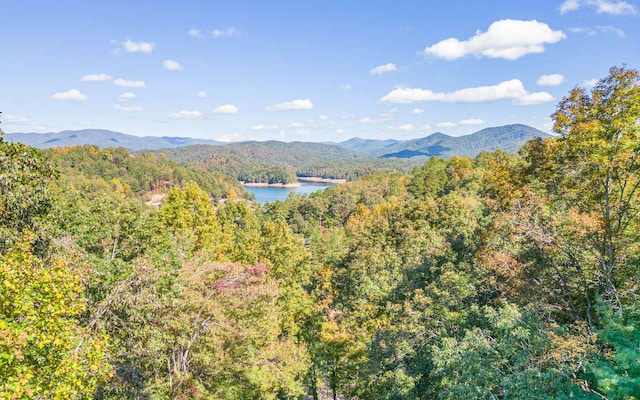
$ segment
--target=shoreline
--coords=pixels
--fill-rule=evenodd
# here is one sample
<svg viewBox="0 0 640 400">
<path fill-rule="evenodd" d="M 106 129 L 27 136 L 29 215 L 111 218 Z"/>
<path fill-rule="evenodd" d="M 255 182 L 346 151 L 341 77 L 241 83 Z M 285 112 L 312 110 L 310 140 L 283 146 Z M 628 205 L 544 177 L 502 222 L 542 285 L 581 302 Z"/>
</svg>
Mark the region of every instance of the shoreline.
<svg viewBox="0 0 640 400">
<path fill-rule="evenodd" d="M 290 188 L 301 187 L 301 182 L 288 183 L 287 184 L 279 183 L 249 182 L 249 183 L 240 181 L 243 187 L 271 187 Z M 329 183 L 338 185 L 342 185 L 348 181 L 345 179 L 336 179 L 316 177 L 297 177 L 298 181 L 310 182 L 325 183 Z"/>
<path fill-rule="evenodd" d="M 339 185 L 346 183 L 348 181 L 345 179 L 333 179 L 329 178 L 311 177 L 297 177 L 298 180 L 303 181 L 314 182 L 327 183 L 331 183 Z"/>
<path fill-rule="evenodd" d="M 302 185 L 298 182 L 285 184 L 281 183 L 263 183 L 257 182 L 249 183 L 241 182 L 244 187 L 274 187 L 289 188 L 293 188 L 301 186 Z"/>
</svg>

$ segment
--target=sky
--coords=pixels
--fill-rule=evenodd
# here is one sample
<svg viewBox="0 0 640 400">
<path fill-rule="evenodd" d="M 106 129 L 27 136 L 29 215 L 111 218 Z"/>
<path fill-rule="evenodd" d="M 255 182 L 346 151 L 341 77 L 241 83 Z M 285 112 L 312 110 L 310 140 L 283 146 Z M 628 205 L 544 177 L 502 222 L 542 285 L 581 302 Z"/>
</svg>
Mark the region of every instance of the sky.
<svg viewBox="0 0 640 400">
<path fill-rule="evenodd" d="M 96 1 L 0 0 L 0 105 L 2 128 L 5 132 L 53 132 L 84 129 L 106 129 L 139 136 L 178 136 L 221 140 L 342 141 L 354 137 L 377 139 L 413 139 L 439 132 L 458 137 L 487 127 L 524 123 L 550 133 L 552 126 L 551 116 L 560 100 L 575 86 L 590 88 L 614 66 L 640 69 L 640 0 L 526 0 L 462 1 L 340 0 L 170 1 L 158 0 Z"/>
</svg>

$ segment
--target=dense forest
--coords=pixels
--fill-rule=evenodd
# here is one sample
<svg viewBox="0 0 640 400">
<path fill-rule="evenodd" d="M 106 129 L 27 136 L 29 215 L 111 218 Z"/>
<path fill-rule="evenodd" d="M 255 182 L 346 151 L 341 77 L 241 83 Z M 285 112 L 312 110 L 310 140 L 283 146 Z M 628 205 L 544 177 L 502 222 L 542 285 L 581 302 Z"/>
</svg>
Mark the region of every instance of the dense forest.
<svg viewBox="0 0 640 400">
<path fill-rule="evenodd" d="M 222 146 L 187 146 L 178 148 L 157 150 L 156 153 L 179 162 L 210 171 L 221 172 L 234 177 L 241 181 L 255 183 L 289 183 L 296 182 L 296 176 L 354 180 L 372 174 L 402 172 L 407 173 L 417 162 L 400 159 L 379 159 L 336 146 L 318 143 L 265 141 L 267 142 L 249 142 L 233 143 Z"/>
<path fill-rule="evenodd" d="M 502 151 L 484 152 L 475 157 L 430 158 L 407 173 L 374 173 L 345 184 L 263 205 L 245 200 L 239 182 L 209 165 L 184 165 L 163 156 L 85 146 L 42 151 L 24 145 L 0 140 L 0 399 L 639 399 L 640 391 L 640 76 L 637 70 L 615 67 L 591 89 L 575 88 L 558 105 L 552 117 L 557 136 L 528 141 L 516 155 Z M 144 203 L 152 193 L 167 194 L 159 208 Z"/>
</svg>

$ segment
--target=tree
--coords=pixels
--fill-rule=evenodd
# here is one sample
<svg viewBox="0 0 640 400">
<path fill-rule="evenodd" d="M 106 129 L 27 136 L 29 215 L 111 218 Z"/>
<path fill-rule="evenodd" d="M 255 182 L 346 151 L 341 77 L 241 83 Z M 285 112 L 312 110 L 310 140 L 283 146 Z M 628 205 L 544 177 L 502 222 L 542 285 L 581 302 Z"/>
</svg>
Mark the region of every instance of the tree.
<svg viewBox="0 0 640 400">
<path fill-rule="evenodd" d="M 72 272 L 69 264 L 62 258 L 56 256 L 43 260 L 32 253 L 34 236 L 29 234 L 22 240 L 18 241 L 10 251 L 0 257 L 0 398 L 13 399 L 70 399 L 91 397 L 99 380 L 107 378 L 109 372 L 104 353 L 107 341 L 79 325 L 79 318 L 85 310 L 80 276 Z"/>
<path fill-rule="evenodd" d="M 56 176 L 56 172 L 52 164 L 45 159 L 40 151 L 34 148 L 18 143 L 5 142 L 0 137 L 0 254 L 9 250 L 23 235 L 26 230 L 36 234 L 33 251 L 41 255 L 46 251 L 50 237 L 51 211 L 54 207 L 53 200 L 47 188 L 48 183 Z"/>
<path fill-rule="evenodd" d="M 637 268 L 631 266 L 630 261 L 639 238 L 638 229 L 640 210 L 640 79 L 639 71 L 619 67 L 611 67 L 608 76 L 600 80 L 588 94 L 583 88 L 573 89 L 567 97 L 562 100 L 553 116 L 554 122 L 554 131 L 560 134 L 553 158 L 556 168 L 552 170 L 547 182 L 547 189 L 570 208 L 574 208 L 583 215 L 590 214 L 596 219 L 598 226 L 588 238 L 597 258 L 597 291 L 616 308 L 621 308 L 620 289 L 624 290 L 629 278 L 637 273 Z"/>
</svg>

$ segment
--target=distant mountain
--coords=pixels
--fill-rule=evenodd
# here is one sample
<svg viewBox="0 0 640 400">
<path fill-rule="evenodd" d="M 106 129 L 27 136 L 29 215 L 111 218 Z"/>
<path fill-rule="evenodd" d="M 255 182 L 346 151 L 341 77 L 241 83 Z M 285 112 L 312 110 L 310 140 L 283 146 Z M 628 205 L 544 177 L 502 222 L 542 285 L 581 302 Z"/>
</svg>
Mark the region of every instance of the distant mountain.
<svg viewBox="0 0 640 400">
<path fill-rule="evenodd" d="M 372 154 L 386 151 L 390 147 L 404 142 L 402 140 L 390 139 L 383 140 L 365 139 L 357 137 L 338 143 L 330 143 L 346 149 L 362 153 L 368 154 Z"/>
<path fill-rule="evenodd" d="M 224 143 L 211 140 L 179 137 L 140 137 L 107 130 L 92 129 L 74 131 L 70 130 L 54 133 L 13 133 L 5 134 L 5 140 L 15 142 L 20 142 L 31 146 L 40 148 L 63 147 L 78 145 L 96 145 L 101 148 L 114 147 L 123 147 L 132 151 L 171 148 L 200 144 L 220 145 Z"/>
<path fill-rule="evenodd" d="M 24 143 L 39 148 L 60 147 L 93 144 L 101 148 L 114 147 L 123 147 L 131 151 L 172 149 L 205 144 L 218 146 L 225 145 L 223 153 L 271 164 L 297 166 L 315 164 L 319 164 L 324 160 L 359 161 L 360 156 L 383 158 L 399 158 L 404 159 L 435 156 L 450 157 L 454 155 L 474 157 L 480 152 L 500 149 L 514 153 L 527 141 L 535 137 L 547 137 L 546 133 L 532 127 L 520 124 L 487 128 L 466 136 L 454 137 L 438 132 L 423 138 L 404 141 L 394 139 L 380 140 L 354 138 L 338 143 L 313 143 L 297 142 L 287 143 L 274 141 L 260 142 L 245 142 L 228 144 L 211 140 L 180 137 L 140 137 L 107 130 L 91 129 L 73 131 L 69 130 L 55 133 L 15 133 L 5 134 L 5 140 Z M 180 152 L 172 154 L 175 158 L 191 158 L 200 151 L 191 148 L 184 154 Z M 210 150 L 203 151 L 210 154 Z"/>
<path fill-rule="evenodd" d="M 458 137 L 454 137 L 438 132 L 426 137 L 387 145 L 388 141 L 378 140 L 364 140 L 357 138 L 351 139 L 336 145 L 371 156 L 383 158 L 405 158 L 437 156 L 446 158 L 455 155 L 473 157 L 483 151 L 491 151 L 501 149 L 510 152 L 516 152 L 525 142 L 536 137 L 548 137 L 549 135 L 538 129 L 522 124 L 515 124 L 503 126 L 486 128 L 469 135 Z"/>
</svg>

